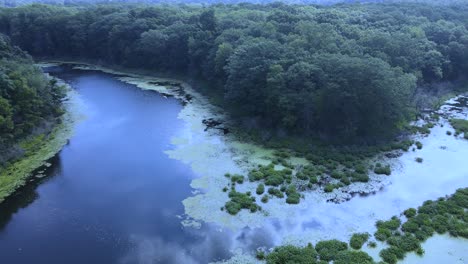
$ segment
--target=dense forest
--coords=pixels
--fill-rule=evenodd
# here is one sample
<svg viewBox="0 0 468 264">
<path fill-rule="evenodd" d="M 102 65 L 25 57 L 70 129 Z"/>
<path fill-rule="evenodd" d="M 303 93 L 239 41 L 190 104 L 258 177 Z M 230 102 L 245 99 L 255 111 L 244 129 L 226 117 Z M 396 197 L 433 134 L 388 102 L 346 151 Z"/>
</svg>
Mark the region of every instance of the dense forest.
<svg viewBox="0 0 468 264">
<path fill-rule="evenodd" d="M 39 68 L 33 65 L 31 57 L 17 47 L 11 45 L 8 38 L 0 34 L 0 166 L 11 158 L 21 156 L 22 149 L 14 144 L 34 133 L 46 132 L 50 130 L 57 121 L 56 118 L 62 114 L 61 101 L 64 95 L 62 88 L 56 84 L 55 80 L 48 80 Z"/>
<path fill-rule="evenodd" d="M 244 3 L 236 5 L 212 5 L 208 7 L 185 5 L 93 5 L 77 7 L 34 5 L 0 9 L 0 31 L 10 36 L 13 42 L 37 57 L 68 58 L 95 61 L 106 64 L 188 75 L 206 81 L 212 94 L 222 94 L 223 104 L 235 118 L 251 128 L 267 128 L 280 134 L 351 140 L 359 139 L 374 140 L 396 135 L 416 113 L 414 102 L 418 93 L 432 93 L 434 84 L 464 80 L 468 71 L 468 5 L 434 6 L 430 4 L 364 4 L 324 6 L 273 4 L 257 5 Z"/>
</svg>

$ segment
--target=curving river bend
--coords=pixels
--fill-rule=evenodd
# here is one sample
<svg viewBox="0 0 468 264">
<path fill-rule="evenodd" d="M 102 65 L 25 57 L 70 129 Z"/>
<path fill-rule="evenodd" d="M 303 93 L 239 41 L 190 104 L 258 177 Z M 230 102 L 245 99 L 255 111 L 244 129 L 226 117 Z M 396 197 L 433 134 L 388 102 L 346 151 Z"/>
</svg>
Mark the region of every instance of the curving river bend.
<svg viewBox="0 0 468 264">
<path fill-rule="evenodd" d="M 185 213 L 181 201 L 191 195 L 190 182 L 195 176 L 189 166 L 168 157 L 163 151 L 171 149 L 170 138 L 178 133 L 182 125 L 177 116 L 183 105 L 174 98 L 166 98 L 155 92 L 141 90 L 132 85 L 117 80 L 111 75 L 99 72 L 73 70 L 67 66 L 48 68 L 51 74 L 65 80 L 77 91 L 83 104 L 81 111 L 87 118 L 77 125 L 74 136 L 52 162 L 52 166 L 47 171 L 48 177 L 42 180 L 38 186 L 29 186 L 20 193 L 0 206 L 0 258 L 3 263 L 148 263 L 153 260 L 163 263 L 186 263 L 193 260 L 204 263 L 228 256 L 224 240 L 218 233 L 205 229 L 197 230 L 183 229 L 177 216 Z"/>
<path fill-rule="evenodd" d="M 227 215 L 218 209 L 227 197 L 205 204 L 201 200 L 195 205 L 205 210 L 199 229 L 181 224 L 185 212 L 182 201 L 193 196 L 193 180 L 211 172 L 203 170 L 212 167 L 220 176 L 226 171 L 220 171 L 228 162 L 233 163 L 229 155 L 222 158 L 211 148 L 221 141 L 216 138 L 211 143 L 204 137 L 192 138 L 189 147 L 197 154 L 177 159 L 181 147 L 173 144 L 173 139 L 187 137 L 187 125 L 178 116 L 184 105 L 174 98 L 167 98 L 157 92 L 139 89 L 134 85 L 119 81 L 116 76 L 96 71 L 75 70 L 70 65 L 46 68 L 50 74 L 66 81 L 76 90 L 82 103 L 80 110 L 87 118 L 76 126 L 75 133 L 67 146 L 51 161 L 52 165 L 46 172 L 48 176 L 28 186 L 0 206 L 0 254 L 2 263 L 205 263 L 229 258 L 237 247 L 249 252 L 261 246 L 269 247 L 290 241 L 307 242 L 330 238 L 347 239 L 354 231 L 373 232 L 375 220 L 388 218 L 410 207 L 419 206 L 423 201 L 452 193 L 458 188 L 468 186 L 468 167 L 464 161 L 468 153 L 467 142 L 446 137 L 446 128 L 436 127 L 429 138 L 421 139 L 425 146 L 421 152 L 405 154 L 393 163 L 397 171 L 389 178 L 387 188 L 371 197 L 357 197 L 348 202 L 340 204 L 324 203 L 312 195 L 299 208 L 289 207 L 286 211 L 272 203 L 267 204 L 273 217 L 260 220 L 262 227 L 223 228 L 215 224 L 220 215 L 224 219 Z M 425 260 L 411 255 L 405 262 L 436 263 L 443 261 L 463 263 L 468 257 L 464 251 L 467 241 L 437 237 L 428 241 Z M 220 191 L 224 183 L 217 176 L 207 179 L 209 190 Z M 424 167 L 414 163 L 414 157 L 421 154 L 425 160 Z M 247 213 L 237 217 L 241 222 L 252 216 Z M 197 141 L 212 145 L 208 149 L 194 143 Z M 376 258 L 377 251 L 368 252 Z M 287 212 L 286 216 L 280 216 L 280 212 Z M 450 171 L 442 170 L 449 165 Z"/>
</svg>

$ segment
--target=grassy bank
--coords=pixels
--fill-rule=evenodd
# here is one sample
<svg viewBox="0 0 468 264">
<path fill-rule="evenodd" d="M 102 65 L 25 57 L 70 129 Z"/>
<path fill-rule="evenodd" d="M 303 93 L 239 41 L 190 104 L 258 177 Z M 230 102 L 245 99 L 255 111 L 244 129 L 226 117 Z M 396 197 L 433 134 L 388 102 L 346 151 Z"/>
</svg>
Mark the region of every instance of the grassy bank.
<svg viewBox="0 0 468 264">
<path fill-rule="evenodd" d="M 74 91 L 68 89 L 68 98 L 67 112 L 63 115 L 59 124 L 57 124 L 51 132 L 47 134 L 42 134 L 23 141 L 19 143 L 25 152 L 25 155 L 18 160 L 8 165 L 2 170 L 0 172 L 0 203 L 4 201 L 8 196 L 12 194 L 18 189 L 26 184 L 28 179 L 33 176 L 33 172 L 42 166 L 46 165 L 47 161 L 58 153 L 67 142 L 71 136 L 73 131 L 73 126 L 76 119 L 72 109 L 76 101 Z"/>
</svg>

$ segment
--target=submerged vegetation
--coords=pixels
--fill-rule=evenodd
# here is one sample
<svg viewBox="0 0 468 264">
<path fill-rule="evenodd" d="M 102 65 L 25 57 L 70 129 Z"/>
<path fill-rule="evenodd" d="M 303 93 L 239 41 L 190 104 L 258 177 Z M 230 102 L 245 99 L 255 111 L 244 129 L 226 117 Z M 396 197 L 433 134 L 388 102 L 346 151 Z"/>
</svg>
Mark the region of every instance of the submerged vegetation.
<svg viewBox="0 0 468 264">
<path fill-rule="evenodd" d="M 467 216 L 468 204 L 468 188 L 456 190 L 456 193 L 446 198 L 440 198 L 435 201 L 426 201 L 418 209 L 410 208 L 404 211 L 405 221 L 396 216 L 387 221 L 379 221 L 375 224 L 378 229 L 374 236 L 378 240 L 385 242 L 386 247 L 381 250 L 379 254 L 382 259 L 385 263 L 393 264 L 403 259 L 408 252 L 414 252 L 419 255 L 423 255 L 424 251 L 420 244 L 436 233 L 441 234 L 448 232 L 451 236 L 468 238 L 468 220 Z M 370 234 L 364 233 L 357 233 L 352 235 L 349 243 L 351 247 L 358 251 L 350 250 L 347 243 L 336 240 L 319 241 L 314 248 L 312 244 L 309 244 L 305 247 L 297 247 L 289 245 L 275 248 L 272 252 L 266 255 L 266 262 L 272 264 L 289 263 L 288 260 L 294 260 L 290 263 L 329 263 L 331 260 L 334 263 L 351 263 L 355 264 L 368 263 L 375 263 L 373 259 L 366 253 L 359 250 L 366 242 L 370 238 Z M 376 247 L 376 242 L 370 241 L 368 247 Z M 263 258 L 266 253 L 262 253 Z"/>
</svg>

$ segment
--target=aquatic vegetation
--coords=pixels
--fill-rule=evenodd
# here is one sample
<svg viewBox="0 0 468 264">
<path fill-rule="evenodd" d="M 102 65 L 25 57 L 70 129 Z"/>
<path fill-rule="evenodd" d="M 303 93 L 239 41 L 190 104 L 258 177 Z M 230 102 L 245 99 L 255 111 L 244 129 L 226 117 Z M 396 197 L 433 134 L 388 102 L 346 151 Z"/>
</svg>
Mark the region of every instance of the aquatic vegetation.
<svg viewBox="0 0 468 264">
<path fill-rule="evenodd" d="M 374 169 L 374 172 L 377 174 L 391 175 L 391 169 L 389 165 L 383 166 L 382 166 L 378 163 Z"/>
<path fill-rule="evenodd" d="M 420 141 L 416 141 L 415 144 L 417 148 L 418 149 L 422 149 L 423 145 Z"/>
<path fill-rule="evenodd" d="M 366 243 L 370 236 L 368 233 L 357 233 L 353 234 L 350 240 L 350 246 L 354 249 L 361 249 L 362 246 Z"/>
<path fill-rule="evenodd" d="M 286 203 L 291 204 L 298 204 L 300 201 L 300 195 L 297 191 L 295 187 L 296 186 L 291 185 L 287 188 L 286 193 L 287 197 L 286 199 Z"/>
<path fill-rule="evenodd" d="M 244 181 L 244 176 L 236 174 L 235 175 L 231 175 L 231 182 L 233 183 L 237 183 L 242 184 Z"/>
<path fill-rule="evenodd" d="M 256 192 L 259 196 L 260 195 L 264 193 L 265 192 L 265 188 L 264 184 L 259 184 L 257 187 Z"/>
<path fill-rule="evenodd" d="M 468 238 L 468 218 L 466 212 L 468 208 L 468 188 L 457 190 L 455 194 L 447 198 L 441 198 L 435 201 L 426 201 L 418 209 L 412 208 L 405 210 L 403 214 L 408 218 L 403 224 L 401 219 L 395 216 L 386 221 L 377 221 L 376 225 L 378 229 L 374 236 L 377 240 L 385 242 L 388 246 L 380 251 L 379 255 L 385 263 L 393 264 L 403 259 L 408 252 L 414 252 L 419 255 L 423 255 L 424 251 L 420 244 L 435 233 L 433 232 L 443 233 L 448 232 L 451 236 Z M 338 240 L 330 240 L 320 241 L 316 244 L 314 252 L 311 244 L 304 248 L 291 246 L 281 247 L 277 248 L 267 256 L 267 263 L 288 263 L 288 256 L 294 259 L 298 258 L 299 263 L 317 263 L 334 261 L 332 263 L 374 263 L 373 259 L 366 253 L 359 250 L 367 241 L 371 236 L 366 233 L 354 233 L 350 240 L 350 247 L 358 251 L 350 251 L 347 244 Z M 374 248 L 378 245 L 375 241 L 370 241 L 367 246 Z M 309 257 L 299 259 L 299 255 L 306 256 L 305 249 L 310 251 Z"/>
<path fill-rule="evenodd" d="M 232 215 L 236 215 L 239 211 L 243 209 L 247 209 L 251 211 L 251 212 L 255 212 L 262 209 L 255 203 L 255 197 L 250 196 L 250 194 L 246 193 L 241 193 L 234 190 L 230 192 L 229 191 L 229 195 L 230 201 L 226 202 L 225 207 L 226 211 L 230 214 Z"/>
<path fill-rule="evenodd" d="M 284 196 L 283 192 L 282 192 L 279 190 L 275 188 L 269 188 L 268 191 L 269 194 L 277 197 L 278 198 L 284 198 Z"/>
<path fill-rule="evenodd" d="M 308 246 L 302 248 L 289 245 L 278 247 L 274 249 L 274 251 L 267 255 L 266 259 L 266 263 L 271 264 L 282 264 L 287 263 L 306 264 L 317 263 L 317 256 L 318 256 L 317 252 L 312 245 L 313 244 L 308 244 Z"/>
<path fill-rule="evenodd" d="M 331 261 L 335 260 L 335 259 L 340 251 L 343 251 L 348 249 L 348 247 L 347 243 L 337 240 L 333 239 L 335 240 L 331 240 L 321 241 L 317 243 L 315 248 L 318 253 L 320 257 L 320 260 Z"/>
<path fill-rule="evenodd" d="M 462 119 L 450 119 L 449 121 L 452 126 L 455 130 L 456 131 L 456 135 L 458 135 L 462 133 L 465 133 L 465 136 L 468 132 L 468 120 Z"/>
</svg>

